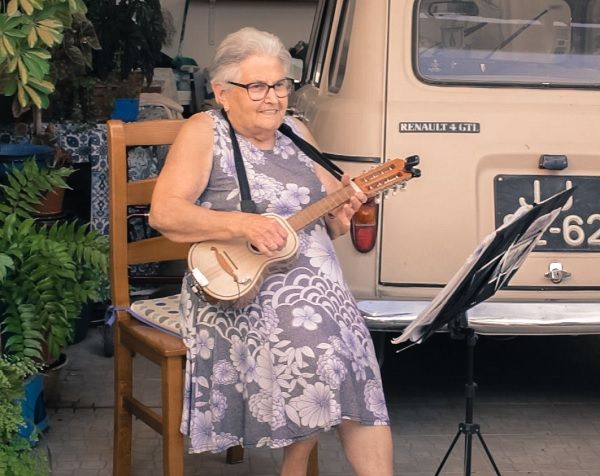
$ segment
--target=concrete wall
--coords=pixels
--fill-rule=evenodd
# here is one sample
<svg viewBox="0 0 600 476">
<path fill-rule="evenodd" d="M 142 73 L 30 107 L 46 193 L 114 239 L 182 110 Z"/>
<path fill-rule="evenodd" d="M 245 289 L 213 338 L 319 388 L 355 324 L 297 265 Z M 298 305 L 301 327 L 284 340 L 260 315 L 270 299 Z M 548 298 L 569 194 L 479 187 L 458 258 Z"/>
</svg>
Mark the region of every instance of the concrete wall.
<svg viewBox="0 0 600 476">
<path fill-rule="evenodd" d="M 212 2 L 205 0 L 191 0 L 189 8 L 182 50 L 182 55 L 194 58 L 200 67 L 208 66 L 213 57 L 215 48 L 227 34 L 245 26 L 253 26 L 259 29 L 269 31 L 279 36 L 288 48 L 302 40 L 308 42 L 313 18 L 317 3 L 312 1 L 242 1 L 216 0 Z M 170 46 L 165 47 L 162 51 L 174 58 L 177 54 L 185 0 L 161 0 L 162 5 L 172 14 L 176 31 Z"/>
</svg>

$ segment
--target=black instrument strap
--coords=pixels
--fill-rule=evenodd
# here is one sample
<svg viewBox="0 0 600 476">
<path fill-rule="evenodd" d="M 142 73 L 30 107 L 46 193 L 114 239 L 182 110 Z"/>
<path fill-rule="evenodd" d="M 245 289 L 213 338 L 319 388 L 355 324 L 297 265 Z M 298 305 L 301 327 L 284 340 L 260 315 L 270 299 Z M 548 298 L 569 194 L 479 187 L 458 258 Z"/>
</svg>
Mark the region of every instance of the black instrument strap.
<svg viewBox="0 0 600 476">
<path fill-rule="evenodd" d="M 222 110 L 222 114 L 229 125 L 229 132 L 233 149 L 235 166 L 239 184 L 241 199 L 241 211 L 249 213 L 257 213 L 257 208 L 255 202 L 252 200 L 248 181 L 238 141 L 234 130 L 228 117 L 226 112 Z"/>
<path fill-rule="evenodd" d="M 278 130 L 289 138 L 290 138 L 295 145 L 310 158 L 324 168 L 338 180 L 341 180 L 344 171 L 341 169 L 329 159 L 324 156 L 318 149 L 296 134 L 288 124 L 282 123 Z"/>
<path fill-rule="evenodd" d="M 229 132 L 233 150 L 235 166 L 239 184 L 241 199 L 241 211 L 255 214 L 257 210 L 256 203 L 252 200 L 248 181 L 238 141 L 235 132 L 225 111 L 221 110 L 222 114 L 229 126 Z M 340 180 L 344 172 L 330 160 L 325 157 L 319 150 L 296 134 L 289 125 L 282 123 L 279 128 L 280 132 L 292 140 L 295 145 L 310 158 L 324 168 L 338 180 Z"/>
</svg>

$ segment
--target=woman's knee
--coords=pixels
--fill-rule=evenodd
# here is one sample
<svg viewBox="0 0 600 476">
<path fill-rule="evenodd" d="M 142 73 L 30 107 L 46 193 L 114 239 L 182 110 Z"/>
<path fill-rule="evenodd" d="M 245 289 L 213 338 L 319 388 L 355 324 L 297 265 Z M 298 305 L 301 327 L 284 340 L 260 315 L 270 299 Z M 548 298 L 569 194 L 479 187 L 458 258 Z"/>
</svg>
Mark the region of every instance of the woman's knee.
<svg viewBox="0 0 600 476">
<path fill-rule="evenodd" d="M 312 450 L 318 441 L 318 436 L 313 437 L 297 441 L 285 447 L 284 448 L 284 454 L 293 457 L 304 457 L 308 458 Z"/>
<path fill-rule="evenodd" d="M 339 433 L 344 451 L 356 474 L 362 476 L 387 476 L 393 474 L 393 449 L 391 433 L 389 426 L 377 426 L 363 425 L 357 422 L 351 421 L 347 421 L 339 426 Z"/>
<path fill-rule="evenodd" d="M 280 476 L 302 476 L 306 475 L 311 452 L 317 442 L 317 438 L 315 437 L 295 442 L 285 447 L 284 448 L 283 460 L 280 470 Z"/>
<path fill-rule="evenodd" d="M 389 426 L 381 425 L 374 426 L 370 425 L 364 425 L 358 422 L 350 420 L 345 420 L 339 425 L 338 429 L 341 441 L 344 446 L 356 444 L 362 446 L 379 447 L 383 450 L 387 449 L 387 446 L 392 444 L 391 431 Z"/>
</svg>

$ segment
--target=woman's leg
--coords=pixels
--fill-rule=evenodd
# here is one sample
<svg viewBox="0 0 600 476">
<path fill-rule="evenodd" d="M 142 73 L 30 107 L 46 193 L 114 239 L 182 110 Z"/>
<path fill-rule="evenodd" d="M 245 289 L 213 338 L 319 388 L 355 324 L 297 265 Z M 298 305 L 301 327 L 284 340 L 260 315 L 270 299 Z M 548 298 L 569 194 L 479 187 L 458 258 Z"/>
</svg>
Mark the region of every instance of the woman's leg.
<svg viewBox="0 0 600 476">
<path fill-rule="evenodd" d="M 357 476 L 392 476 L 393 472 L 393 448 L 390 426 L 373 426 L 363 425 L 357 422 L 348 420 L 344 420 L 339 427 L 339 433 L 346 456 L 351 464 Z"/>
<path fill-rule="evenodd" d="M 292 445 L 284 447 L 283 459 L 280 474 L 280 476 L 306 476 L 309 457 L 312 449 L 317 442 L 318 438 L 317 436 L 290 444 Z"/>
</svg>

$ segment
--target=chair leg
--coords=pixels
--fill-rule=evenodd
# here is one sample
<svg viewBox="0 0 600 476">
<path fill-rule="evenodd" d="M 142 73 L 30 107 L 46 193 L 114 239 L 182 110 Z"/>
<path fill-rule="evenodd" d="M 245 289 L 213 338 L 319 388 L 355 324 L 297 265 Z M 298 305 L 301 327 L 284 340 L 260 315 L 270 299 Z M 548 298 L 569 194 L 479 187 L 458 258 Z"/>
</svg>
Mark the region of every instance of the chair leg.
<svg viewBox="0 0 600 476">
<path fill-rule="evenodd" d="M 243 446 L 240 445 L 228 448 L 226 454 L 226 460 L 227 464 L 234 464 L 243 462 L 244 455 L 244 451 Z"/>
<path fill-rule="evenodd" d="M 117 322 L 114 327 L 114 382 L 115 392 L 114 415 L 113 458 L 113 476 L 130 476 L 131 472 L 132 454 L 132 414 L 124 408 L 124 398 L 132 396 L 132 374 L 133 356 L 132 352 L 121 344 L 119 326 Z"/>
<path fill-rule="evenodd" d="M 183 398 L 183 369 L 181 357 L 164 358 L 161 368 L 162 386 L 162 424 L 163 452 L 163 472 L 164 476 L 182 476 L 184 468 L 184 440 L 180 428 L 182 414 Z"/>
<path fill-rule="evenodd" d="M 309 456 L 309 460 L 307 470 L 307 476 L 318 476 L 319 472 L 318 465 L 318 443 L 316 443 L 313 448 Z"/>
</svg>

